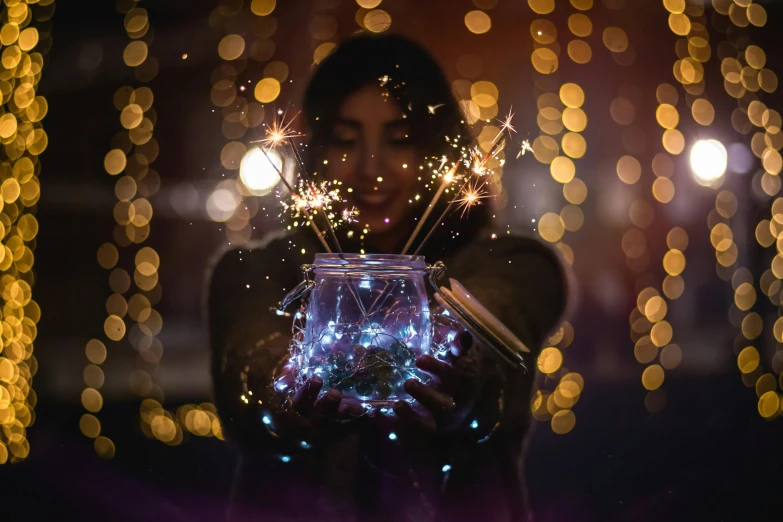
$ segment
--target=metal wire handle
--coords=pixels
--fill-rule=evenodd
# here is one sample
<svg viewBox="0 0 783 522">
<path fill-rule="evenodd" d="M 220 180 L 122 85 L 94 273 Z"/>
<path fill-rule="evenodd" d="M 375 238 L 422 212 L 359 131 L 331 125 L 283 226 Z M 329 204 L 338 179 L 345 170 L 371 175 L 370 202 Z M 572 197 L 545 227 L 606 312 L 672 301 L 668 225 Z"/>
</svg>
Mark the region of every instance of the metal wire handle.
<svg viewBox="0 0 783 522">
<path fill-rule="evenodd" d="M 312 289 L 315 285 L 315 283 L 310 277 L 315 266 L 311 264 L 302 264 L 301 268 L 304 278 L 298 285 L 288 292 L 279 304 L 277 310 L 282 313 L 292 303 L 297 300 L 306 296 Z"/>
</svg>

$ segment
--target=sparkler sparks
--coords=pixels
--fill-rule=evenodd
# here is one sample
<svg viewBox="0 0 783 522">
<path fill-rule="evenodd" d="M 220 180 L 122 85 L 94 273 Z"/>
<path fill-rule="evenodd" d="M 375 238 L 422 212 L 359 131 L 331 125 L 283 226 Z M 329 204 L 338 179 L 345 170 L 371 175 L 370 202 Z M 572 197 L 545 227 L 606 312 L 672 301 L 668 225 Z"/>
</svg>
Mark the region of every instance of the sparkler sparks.
<svg viewBox="0 0 783 522">
<path fill-rule="evenodd" d="M 483 184 L 479 186 L 474 185 L 465 187 L 465 188 L 462 192 L 462 197 L 454 200 L 458 208 L 462 208 L 461 218 L 465 216 L 473 206 L 480 204 L 480 200 L 488 197 L 487 191 L 483 189 Z"/>
<path fill-rule="evenodd" d="M 524 140 L 521 145 L 521 148 L 516 157 L 517 159 L 521 156 L 524 156 L 526 152 L 533 152 L 533 149 L 529 141 L 530 140 Z"/>
<path fill-rule="evenodd" d="M 289 213 L 292 218 L 297 219 L 303 215 L 303 210 L 311 211 L 312 210 L 317 211 L 321 209 L 331 210 L 333 203 L 343 202 L 339 192 L 339 188 L 334 188 L 332 182 L 326 181 L 317 184 L 307 185 L 303 180 L 299 179 L 294 190 L 290 196 L 290 200 L 281 199 L 281 203 L 285 211 Z"/>
<path fill-rule="evenodd" d="M 296 137 L 301 137 L 303 136 L 291 128 L 291 126 L 298 113 L 293 118 L 286 120 L 284 112 L 280 119 L 275 119 L 271 125 L 267 126 L 266 131 L 266 136 L 262 139 L 257 141 L 264 147 L 273 148 L 280 145 L 288 139 Z"/>
</svg>

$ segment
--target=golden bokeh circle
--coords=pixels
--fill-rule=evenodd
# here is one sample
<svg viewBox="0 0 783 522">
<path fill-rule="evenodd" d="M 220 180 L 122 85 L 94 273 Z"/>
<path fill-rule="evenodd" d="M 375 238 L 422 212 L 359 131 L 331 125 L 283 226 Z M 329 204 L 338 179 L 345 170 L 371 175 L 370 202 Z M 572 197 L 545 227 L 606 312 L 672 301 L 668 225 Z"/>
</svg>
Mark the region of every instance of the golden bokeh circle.
<svg viewBox="0 0 783 522">
<path fill-rule="evenodd" d="M 252 13 L 258 16 L 267 16 L 271 14 L 274 10 L 276 6 L 276 0 L 252 0 L 250 9 Z"/>
<path fill-rule="evenodd" d="M 538 43 L 546 45 L 553 44 L 557 39 L 557 30 L 555 25 L 550 20 L 544 19 L 537 19 L 530 23 L 530 32 L 533 39 Z"/>
<path fill-rule="evenodd" d="M 568 183 L 575 177 L 576 169 L 574 163 L 570 158 L 563 156 L 558 156 L 551 161 L 550 168 L 550 172 L 553 179 L 560 183 Z"/>
<path fill-rule="evenodd" d="M 539 220 L 537 229 L 540 236 L 546 241 L 554 243 L 561 239 L 565 231 L 565 226 L 560 215 L 550 212 L 543 215 Z"/>
<path fill-rule="evenodd" d="M 136 67 L 142 64 L 147 59 L 148 53 L 148 48 L 146 43 L 140 40 L 136 40 L 129 43 L 125 48 L 123 52 L 123 60 L 126 65 L 130 67 Z"/>
<path fill-rule="evenodd" d="M 586 64 L 590 62 L 592 58 L 592 50 L 590 46 L 586 41 L 577 39 L 569 42 L 567 48 L 567 53 L 573 62 L 579 64 Z"/>
<path fill-rule="evenodd" d="M 587 186 L 580 178 L 575 178 L 563 185 L 563 194 L 565 199 L 571 204 L 578 205 L 584 202 L 587 196 Z"/>
<path fill-rule="evenodd" d="M 576 36 L 584 38 L 590 35 L 593 30 L 593 24 L 589 17 L 581 13 L 574 13 L 568 17 L 568 26 L 570 31 Z"/>
<path fill-rule="evenodd" d="M 236 60 L 241 57 L 245 49 L 245 41 L 243 37 L 237 34 L 229 34 L 222 38 L 218 45 L 218 53 L 221 59 L 228 61 Z"/>
<path fill-rule="evenodd" d="M 701 125 L 706 126 L 710 125 L 713 121 L 715 116 L 715 111 L 713 105 L 707 100 L 703 98 L 699 98 L 693 102 L 691 109 L 694 120 Z"/>
<path fill-rule="evenodd" d="M 558 57 L 550 48 L 541 47 L 534 51 L 531 56 L 531 62 L 536 71 L 542 74 L 552 74 L 558 69 Z"/>
<path fill-rule="evenodd" d="M 668 129 L 663 133 L 662 142 L 665 150 L 671 154 L 676 155 L 682 153 L 685 147 L 685 140 L 683 135 L 678 129 Z"/>
<path fill-rule="evenodd" d="M 607 49 L 615 53 L 621 53 L 627 50 L 629 44 L 627 34 L 621 28 L 611 26 L 604 29 L 602 36 L 603 42 Z"/>
<path fill-rule="evenodd" d="M 579 108 L 584 104 L 585 96 L 583 89 L 578 84 L 572 83 L 565 83 L 560 87 L 559 94 L 560 99 L 566 107 L 575 108 Z"/>
<path fill-rule="evenodd" d="M 271 103 L 279 96 L 281 88 L 280 83 L 277 79 L 268 77 L 259 81 L 254 90 L 254 98 L 261 103 Z"/>
<path fill-rule="evenodd" d="M 555 8 L 555 4 L 554 0 L 528 0 L 528 4 L 533 11 L 538 14 L 548 14 L 552 12 Z"/>
<path fill-rule="evenodd" d="M 738 354 L 737 362 L 739 369 L 742 373 L 747 374 L 754 372 L 759 367 L 760 357 L 758 350 L 752 346 L 747 346 Z"/>
<path fill-rule="evenodd" d="M 392 19 L 389 13 L 381 9 L 375 9 L 366 13 L 363 19 L 363 24 L 366 29 L 374 33 L 380 33 L 389 29 L 392 23 Z"/>
<path fill-rule="evenodd" d="M 120 317 L 113 315 L 109 315 L 104 323 L 104 334 L 110 339 L 114 341 L 119 341 L 124 337 L 126 329 L 124 321 Z"/>
<path fill-rule="evenodd" d="M 337 46 L 334 42 L 324 42 L 317 47 L 314 52 L 313 57 L 313 61 L 315 64 L 319 64 L 327 57 L 332 53 Z M 276 75 L 272 78 L 279 81 Z"/>
<path fill-rule="evenodd" d="M 554 433 L 559 434 L 567 434 L 575 427 L 575 415 L 571 409 L 556 411 L 551 420 L 551 428 Z"/>
<path fill-rule="evenodd" d="M 616 167 L 616 172 L 619 178 L 626 184 L 634 184 L 640 180 L 642 170 L 641 165 L 635 157 L 631 156 L 622 156 L 618 161 Z"/>
<path fill-rule="evenodd" d="M 663 384 L 664 378 L 664 369 L 659 365 L 655 364 L 647 367 L 642 374 L 642 383 L 645 389 L 652 391 L 658 389 Z"/>
<path fill-rule="evenodd" d="M 671 249 L 664 255 L 663 262 L 663 266 L 668 275 L 674 276 L 678 276 L 684 271 L 686 264 L 686 260 L 684 254 L 680 251 L 675 249 Z"/>
<path fill-rule="evenodd" d="M 537 359 L 538 370 L 545 374 L 550 374 L 556 372 L 562 366 L 563 358 L 561 351 L 555 347 L 545 347 L 540 353 Z"/>
<path fill-rule="evenodd" d="M 474 10 L 467 13 L 464 18 L 465 25 L 472 34 L 483 34 L 488 32 L 491 28 L 491 19 L 488 14 L 480 10 Z"/>
<path fill-rule="evenodd" d="M 569 131 L 576 132 L 581 132 L 585 130 L 588 120 L 585 112 L 580 108 L 566 107 L 562 114 L 562 120 L 564 125 Z"/>
<path fill-rule="evenodd" d="M 656 200 L 662 203 L 669 203 L 673 198 L 675 194 L 675 187 L 672 181 L 668 178 L 659 177 L 653 182 L 652 193 Z"/>
<path fill-rule="evenodd" d="M 586 142 L 583 136 L 578 133 L 569 132 L 564 134 L 561 140 L 561 147 L 564 153 L 570 157 L 575 159 L 583 157 L 586 152 Z"/>
</svg>

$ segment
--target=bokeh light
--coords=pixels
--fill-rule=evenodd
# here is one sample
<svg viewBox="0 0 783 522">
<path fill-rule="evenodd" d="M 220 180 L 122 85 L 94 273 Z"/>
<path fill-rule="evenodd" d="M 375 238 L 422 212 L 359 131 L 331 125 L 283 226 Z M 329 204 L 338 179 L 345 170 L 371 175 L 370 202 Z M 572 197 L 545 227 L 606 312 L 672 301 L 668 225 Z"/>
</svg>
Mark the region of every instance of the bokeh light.
<svg viewBox="0 0 783 522">
<path fill-rule="evenodd" d="M 254 195 L 260 196 L 268 193 L 281 181 L 278 172 L 283 172 L 283 161 L 279 153 L 274 150 L 267 151 L 266 153 L 257 147 L 253 147 L 246 152 L 240 163 L 240 178 L 245 187 Z"/>
<path fill-rule="evenodd" d="M 722 143 L 714 139 L 707 139 L 703 140 L 699 140 L 692 146 L 690 154 L 690 165 L 695 179 L 701 184 L 706 185 L 710 185 L 723 176 L 726 170 L 728 162 L 728 155 L 726 149 Z"/>
</svg>

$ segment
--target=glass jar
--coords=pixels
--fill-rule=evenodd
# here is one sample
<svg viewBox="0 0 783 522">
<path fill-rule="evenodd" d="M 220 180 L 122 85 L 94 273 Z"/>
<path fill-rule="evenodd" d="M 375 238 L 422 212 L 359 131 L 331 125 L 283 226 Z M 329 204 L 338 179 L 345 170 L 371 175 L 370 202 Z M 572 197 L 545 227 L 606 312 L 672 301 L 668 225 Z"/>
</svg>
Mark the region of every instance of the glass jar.
<svg viewBox="0 0 783 522">
<path fill-rule="evenodd" d="M 297 314 L 300 324 L 294 331 L 293 356 L 299 373 L 298 384 L 317 374 L 324 380 L 323 392 L 331 388 L 339 389 L 347 400 L 355 400 L 367 405 L 388 405 L 407 396 L 403 389 L 404 380 L 411 378 L 420 379 L 421 375 L 414 365 L 417 355 L 430 352 L 431 332 L 430 313 L 424 278 L 426 270 L 423 256 L 375 254 L 316 254 L 314 264 L 303 268 L 313 274 L 306 303 Z"/>
</svg>

